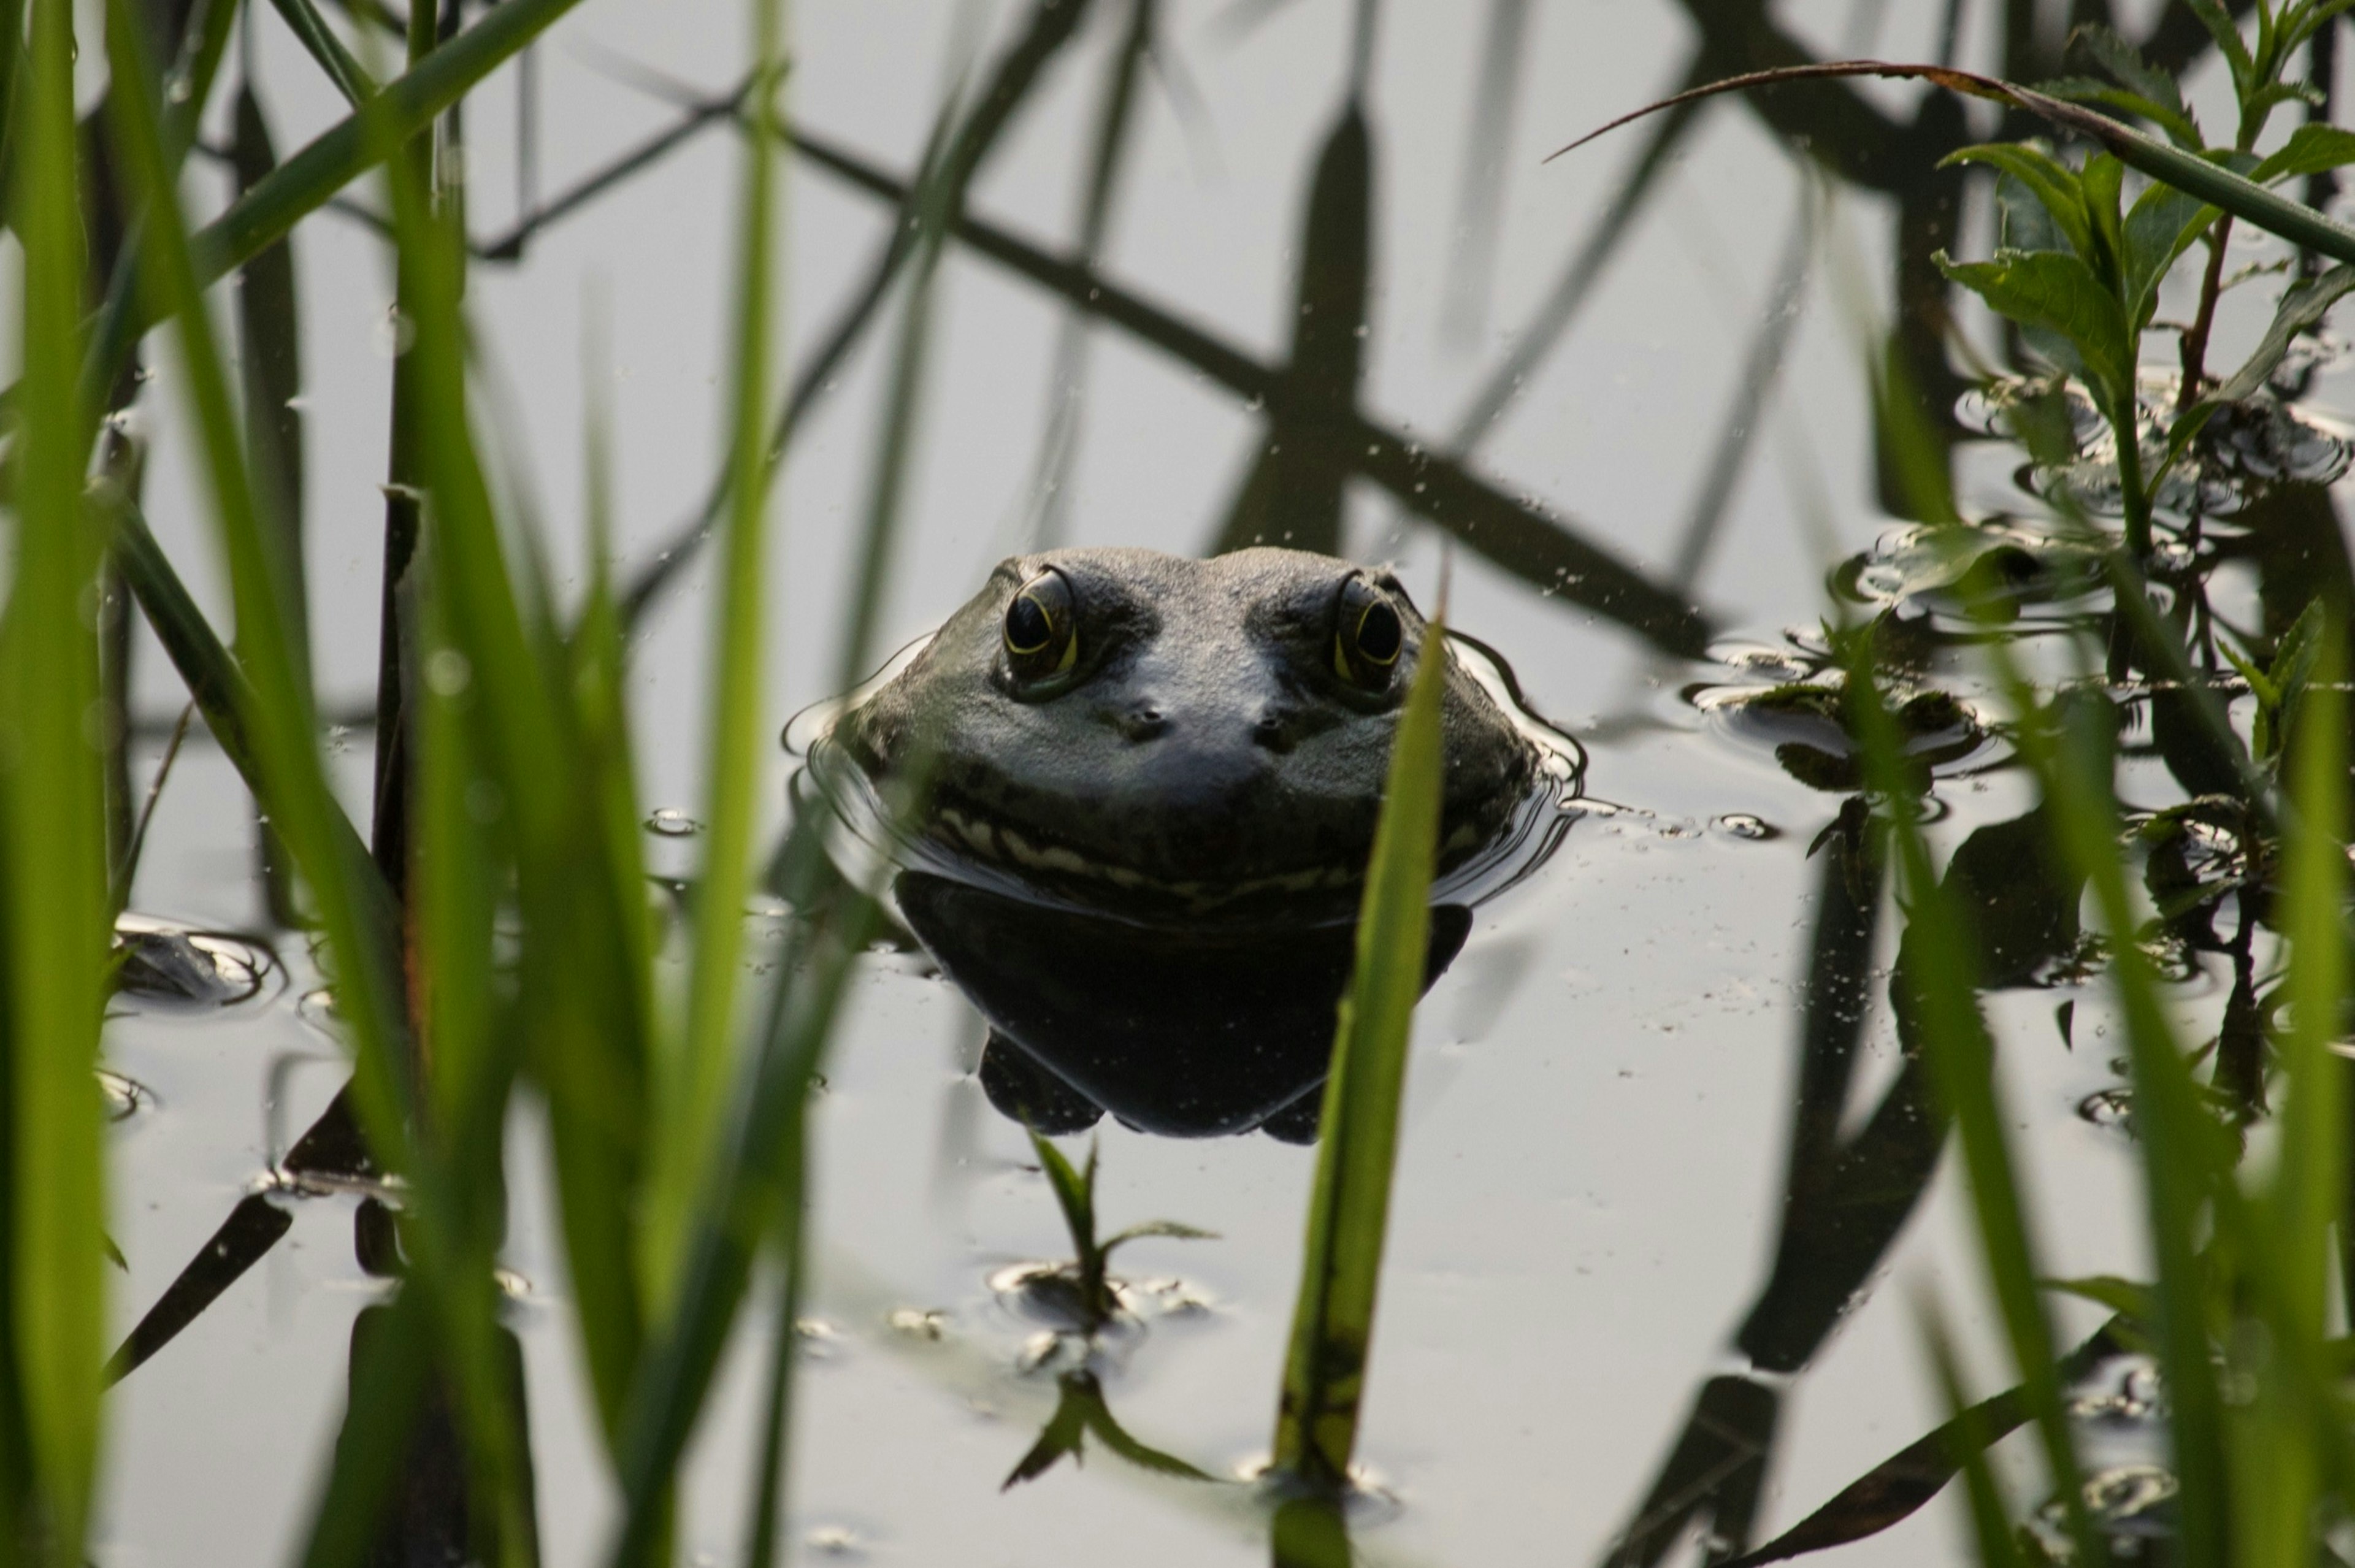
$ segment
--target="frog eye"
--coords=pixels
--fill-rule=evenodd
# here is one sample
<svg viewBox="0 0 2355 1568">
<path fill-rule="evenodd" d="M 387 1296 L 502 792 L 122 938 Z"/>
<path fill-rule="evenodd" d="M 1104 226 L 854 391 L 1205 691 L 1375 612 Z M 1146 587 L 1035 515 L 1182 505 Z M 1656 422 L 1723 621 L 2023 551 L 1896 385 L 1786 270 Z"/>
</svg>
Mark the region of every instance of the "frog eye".
<svg viewBox="0 0 2355 1568">
<path fill-rule="evenodd" d="M 1404 645 L 1404 628 L 1398 612 L 1387 597 L 1363 578 L 1353 576 L 1344 583 L 1337 599 L 1333 661 L 1336 673 L 1349 685 L 1373 693 L 1387 690 Z"/>
<path fill-rule="evenodd" d="M 1003 643 L 1012 672 L 1019 679 L 1031 682 L 1068 672 L 1074 667 L 1079 654 L 1074 598 L 1068 581 L 1060 571 L 1051 569 L 1039 573 L 1023 585 L 1007 606 L 1003 625 Z"/>
</svg>

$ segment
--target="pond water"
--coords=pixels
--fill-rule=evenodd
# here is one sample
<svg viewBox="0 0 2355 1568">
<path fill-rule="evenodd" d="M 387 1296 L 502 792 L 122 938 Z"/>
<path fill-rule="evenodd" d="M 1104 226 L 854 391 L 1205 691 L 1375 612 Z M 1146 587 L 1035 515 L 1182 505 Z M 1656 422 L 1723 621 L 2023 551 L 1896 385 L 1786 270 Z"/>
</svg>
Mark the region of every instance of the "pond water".
<svg viewBox="0 0 2355 1568">
<path fill-rule="evenodd" d="M 1943 1305 L 1992 1390 L 2001 1377 L 1966 1216 L 1887 1003 L 1898 925 L 1850 837 L 1836 723 L 1731 698 L 1810 675 L 1832 569 L 1899 528 L 1876 480 L 1865 358 L 1926 245 L 1885 145 L 1831 150 L 1883 189 L 1828 179 L 1741 101 L 1699 113 L 1559 342 L 1510 367 L 1653 133 L 1640 126 L 1548 165 L 1543 153 L 1683 80 L 1711 8 L 1655 0 L 1381 6 L 1363 98 L 1372 152 L 1372 270 L 1359 408 L 1401 442 L 1460 452 L 1508 509 L 1530 501 L 1708 619 L 1700 635 L 1626 611 L 1474 530 L 1453 552 L 1451 621 L 1499 652 L 1533 708 L 1585 747 L 1584 795 L 1544 868 L 1485 903 L 1419 1017 L 1361 1454 L 1374 1488 L 1356 1537 L 1369 1562 L 1649 1561 L 1774 1535 L 1937 1423 L 1915 1298 Z M 125 1333 L 208 1247 L 283 1227 L 285 1235 L 119 1390 L 96 1560 L 103 1564 L 273 1561 L 299 1547 L 343 1407 L 356 1321 L 385 1295 L 366 1180 L 282 1174 L 343 1079 L 322 977 L 302 933 L 271 928 L 246 794 L 198 726 L 163 793 L 133 898 L 155 980 L 115 1004 L 115 1317 Z M 815 1281 L 804 1324 L 789 1538 L 801 1562 L 1216 1563 L 1265 1559 L 1266 1524 L 1245 1489 L 1152 1476 L 1103 1449 L 1001 1490 L 1057 1403 L 1052 1329 L 1014 1282 L 1070 1247 L 1021 1129 L 988 1103 L 979 1014 L 919 949 L 865 961 L 817 1102 Z M 1036 539 L 1207 551 L 1268 437 L 1253 398 L 1113 325 L 1093 328 L 1054 506 L 1032 495 L 1060 390 L 1063 304 L 982 254 L 953 244 L 943 259 L 909 509 L 883 614 L 887 646 L 920 636 L 973 592 L 995 560 Z M 698 508 L 720 453 L 736 148 L 711 131 L 472 280 L 506 476 L 578 581 L 584 377 L 611 377 L 623 561 L 649 563 Z M 1122 289 L 1270 364 L 1289 353 L 1309 180 L 1348 93 L 1355 8 L 1336 0 L 1167 5 L 1103 264 Z M 1272 1136 L 1164 1137 L 1100 1124 L 1104 1224 L 1169 1219 L 1217 1233 L 1124 1249 L 1135 1319 L 1097 1365 L 1107 1406 L 1135 1438 L 1224 1478 L 1266 1453 L 1315 1151 Z M 314 656 L 346 801 L 366 821 L 388 379 L 388 259 L 369 229 L 326 213 L 299 230 Z M 2025 932 L 1987 1006 L 2048 1255 L 2069 1275 L 2145 1272 L 2109 1003 L 2072 967 L 2067 931 Z M 742 69 L 740 6 L 589 0 L 537 49 L 537 173 L 518 162 L 517 72 L 502 71 L 469 103 L 467 176 L 478 234 L 604 164 L 677 115 L 632 69 L 726 93 Z M 919 156 L 940 94 L 996 57 L 1025 5 L 818 0 L 794 8 L 795 121 L 903 176 Z M 795 444 L 783 492 L 767 710 L 774 726 L 827 697 L 879 421 L 889 321 L 846 363 Z M 597 1561 L 615 1515 L 570 1312 L 537 1122 L 518 1112 L 507 1262 L 546 1560 Z M 1096 108 L 1127 8 L 1101 3 L 975 182 L 971 211 L 1058 255 L 1071 246 Z M 632 684 L 652 864 L 678 876 L 696 864 L 709 576 L 690 567 L 644 624 Z M 891 209 L 805 161 L 792 167 L 784 277 L 796 364 L 861 282 Z M 1993 912 L 2035 790 L 1958 709 L 1920 726 L 1942 854 L 1977 838 Z M 678 1518 L 687 1562 L 735 1560 L 769 1318 L 754 1312 L 730 1353 Z M 1791 38 L 1824 55 L 1935 56 L 1945 7 L 1829 0 L 1774 9 Z M 1337 542 L 1435 603 L 1443 536 L 1363 477 L 1346 488 Z M 165 365 L 147 493 L 158 536 L 220 608 Z M 283 32 L 263 21 L 252 40 L 282 145 L 327 124 L 339 105 Z M 1944 1499 L 1844 1556 L 1913 1564 L 1963 1556 L 1960 1514 Z M 136 652 L 134 779 L 151 773 L 185 696 L 153 643 Z M 1968 504 L 2026 512 L 2016 447 L 1987 440 L 1957 454 Z M 2197 1038 L 2214 1034 L 2232 976 L 2196 954 L 2175 995 Z M 2218 614 L 2254 623 L 2270 560 L 2252 550 L 2211 582 Z M 2346 562 L 2328 492 L 2307 487 L 2298 560 Z M 1923 632 L 1921 684 L 1985 701 L 1955 647 Z M 1891 547 L 1849 581 L 1882 603 L 1926 581 Z M 2158 757 L 2135 756 L 2120 789 L 2145 807 L 2183 797 Z M 1989 56 L 2003 7 L 1961 4 L 1960 58 Z M 1945 245 L 1983 255 L 1992 225 L 1976 187 Z M 2244 347 L 2271 305 L 2230 296 L 2218 341 Z M 794 756 L 767 758 L 767 830 L 782 827 Z M 1856 100 L 1912 126 L 1920 94 L 1870 83 Z M 2319 422 L 2350 388 L 2326 365 L 2306 400 Z M 751 915 L 761 972 L 782 924 L 772 901 Z M 1510 399 L 1461 436 L 1501 364 Z M 2055 1311 L 2073 1344 L 2101 1314 L 2065 1301 Z M 610 370 L 581 368 L 592 329 L 610 341 Z"/>
</svg>

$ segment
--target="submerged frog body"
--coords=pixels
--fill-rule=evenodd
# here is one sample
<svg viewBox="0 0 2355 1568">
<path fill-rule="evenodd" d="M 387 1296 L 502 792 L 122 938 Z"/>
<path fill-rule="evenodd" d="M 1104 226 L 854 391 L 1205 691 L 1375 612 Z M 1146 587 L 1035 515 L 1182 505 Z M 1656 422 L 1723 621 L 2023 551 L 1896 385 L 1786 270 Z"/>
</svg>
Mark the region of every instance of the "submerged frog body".
<svg viewBox="0 0 2355 1568">
<path fill-rule="evenodd" d="M 1446 658 L 1442 851 L 1428 981 L 1451 959 L 1470 926 L 1465 906 L 1495 887 L 1500 864 L 1524 870 L 1551 847 L 1575 773 L 1430 628 L 1392 574 L 1305 552 L 1260 548 L 1199 561 L 1135 549 L 1081 549 L 1010 559 L 901 668 L 837 716 L 813 750 L 813 769 L 838 805 L 856 795 L 902 868 L 894 892 L 907 923 L 994 1026 L 982 1080 L 1002 1109 L 1058 1131 L 1084 1125 L 1105 1108 L 1146 1129 L 1193 1136 L 1263 1126 L 1282 1136 L 1310 1136 L 1399 713 L 1420 659 Z"/>
</svg>

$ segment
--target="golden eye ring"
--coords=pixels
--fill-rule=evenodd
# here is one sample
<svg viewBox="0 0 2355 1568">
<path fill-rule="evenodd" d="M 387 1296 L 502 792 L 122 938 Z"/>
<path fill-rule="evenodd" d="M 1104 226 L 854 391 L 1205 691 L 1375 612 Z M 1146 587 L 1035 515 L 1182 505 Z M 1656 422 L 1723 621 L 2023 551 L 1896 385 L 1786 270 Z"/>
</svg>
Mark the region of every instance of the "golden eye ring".
<svg viewBox="0 0 2355 1568">
<path fill-rule="evenodd" d="M 1026 581 L 1007 604 L 1002 629 L 1002 641 L 1009 669 L 1019 681 L 1035 682 L 1068 673 L 1076 666 L 1079 651 L 1076 625 L 1076 601 L 1068 581 L 1060 571 L 1050 568 Z"/>
<path fill-rule="evenodd" d="M 1354 575 L 1343 583 L 1336 603 L 1332 662 L 1336 673 L 1347 685 L 1369 693 L 1387 691 L 1404 648 L 1404 624 L 1391 599 L 1361 576 Z"/>
</svg>

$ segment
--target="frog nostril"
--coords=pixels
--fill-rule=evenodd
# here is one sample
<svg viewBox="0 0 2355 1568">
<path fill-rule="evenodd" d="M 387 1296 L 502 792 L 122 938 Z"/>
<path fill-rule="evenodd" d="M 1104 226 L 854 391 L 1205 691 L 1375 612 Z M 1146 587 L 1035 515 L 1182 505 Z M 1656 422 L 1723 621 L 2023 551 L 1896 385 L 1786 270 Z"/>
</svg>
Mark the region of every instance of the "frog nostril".
<svg viewBox="0 0 2355 1568">
<path fill-rule="evenodd" d="M 1277 708 L 1263 710 L 1254 722 L 1252 729 L 1252 739 L 1257 745 L 1280 753 L 1290 751 L 1295 741 L 1294 716 L 1288 709 Z"/>
<path fill-rule="evenodd" d="M 1148 704 L 1132 709 L 1122 717 L 1119 727 L 1125 737 L 1134 741 L 1151 740 L 1166 732 L 1169 727 L 1169 720 L 1160 708 Z"/>
</svg>

